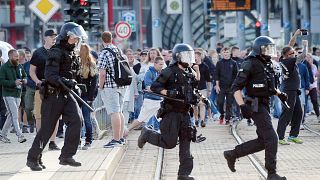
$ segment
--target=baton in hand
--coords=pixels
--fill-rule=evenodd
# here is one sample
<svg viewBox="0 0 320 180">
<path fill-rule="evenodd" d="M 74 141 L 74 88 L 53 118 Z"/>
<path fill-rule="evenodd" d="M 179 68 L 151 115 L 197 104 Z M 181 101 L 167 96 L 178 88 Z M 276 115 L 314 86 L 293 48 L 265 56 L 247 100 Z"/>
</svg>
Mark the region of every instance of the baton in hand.
<svg viewBox="0 0 320 180">
<path fill-rule="evenodd" d="M 287 102 L 288 101 L 281 101 L 282 105 L 286 108 L 284 109 L 290 109 L 290 107 Z"/>
<path fill-rule="evenodd" d="M 71 89 L 68 87 L 59 79 L 58 81 L 63 88 L 69 92 L 78 100 L 84 105 L 92 112 L 94 112 L 94 109 L 86 102 L 80 97 Z"/>
</svg>

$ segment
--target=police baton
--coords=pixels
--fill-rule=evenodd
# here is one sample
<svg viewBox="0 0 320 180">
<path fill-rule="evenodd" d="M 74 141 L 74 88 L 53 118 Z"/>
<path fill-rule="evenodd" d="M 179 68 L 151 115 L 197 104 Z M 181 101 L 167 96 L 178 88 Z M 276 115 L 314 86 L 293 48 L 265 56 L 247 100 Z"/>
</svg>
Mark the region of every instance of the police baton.
<svg viewBox="0 0 320 180">
<path fill-rule="evenodd" d="M 184 100 L 180 99 L 177 99 L 173 98 L 160 94 L 148 91 L 145 90 L 142 92 L 157 96 L 162 97 L 166 99 L 180 102 L 184 103 Z"/>
<path fill-rule="evenodd" d="M 281 102 L 285 109 L 290 109 L 290 107 L 287 102 L 288 101 L 281 101 Z"/>
<path fill-rule="evenodd" d="M 63 88 L 69 92 L 78 100 L 84 105 L 92 112 L 94 112 L 94 109 L 86 102 L 80 97 L 71 89 L 68 87 L 59 79 L 58 81 Z"/>
</svg>

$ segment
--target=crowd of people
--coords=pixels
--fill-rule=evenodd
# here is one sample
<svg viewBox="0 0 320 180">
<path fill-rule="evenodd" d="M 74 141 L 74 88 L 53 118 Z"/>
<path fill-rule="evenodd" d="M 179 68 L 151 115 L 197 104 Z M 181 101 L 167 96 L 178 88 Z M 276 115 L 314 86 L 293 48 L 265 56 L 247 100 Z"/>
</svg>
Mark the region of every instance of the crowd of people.
<svg viewBox="0 0 320 180">
<path fill-rule="evenodd" d="M 153 84 L 164 76 L 161 72 L 168 67 L 172 66 L 175 55 L 173 51 L 156 47 L 133 50 L 129 48 L 122 50 L 113 44 L 112 33 L 107 31 L 102 33 L 102 49 L 99 53 L 91 49 L 89 45 L 72 36 L 62 30 L 58 35 L 54 29 L 49 29 L 43 34 L 44 46 L 32 51 L 28 48 L 8 51 L 8 61 L 1 60 L 0 79 L 1 91 L 0 108 L 0 140 L 6 144 L 12 141 L 6 136 L 12 126 L 11 132 L 16 133 L 19 143 L 27 141 L 23 134 L 36 132 L 42 136 L 37 135 L 29 152 L 27 165 L 33 170 L 40 170 L 45 168 L 41 159 L 41 151 L 49 140 L 49 150 L 60 150 L 55 141 L 55 137 L 65 137 L 69 144 L 65 144 L 60 157 L 60 163 L 76 166 L 82 165 L 72 158 L 80 142 L 81 121 L 85 122 L 82 128 L 85 139 L 82 149 L 87 150 L 93 142 L 95 129 L 99 129 L 88 107 L 76 101 L 73 96 L 67 97 L 65 92 L 61 89 L 60 80 L 71 89 L 78 91 L 81 98 L 91 106 L 99 92 L 107 112 L 111 116 L 112 138 L 103 146 L 107 149 L 127 143 L 125 139 L 132 129 L 145 131 L 144 126 L 160 133 L 160 119 L 157 113 L 164 98 L 154 94 L 152 88 Z M 272 58 L 272 68 L 275 73 L 275 79 L 280 90 L 286 93 L 288 97 L 287 103 L 290 108 L 286 108 L 278 96 L 271 96 L 269 107 L 274 118 L 278 119 L 277 133 L 279 145 L 287 145 L 291 142 L 300 144 L 304 141 L 298 137 L 301 126 L 305 121 L 305 117 L 314 113 L 320 121 L 318 98 L 320 79 L 320 69 L 318 65 L 320 57 L 320 49 L 315 47 L 308 50 L 308 43 L 305 39 L 299 43 L 295 40 L 302 34 L 298 29 L 286 47 L 277 50 Z M 241 108 L 235 100 L 232 86 L 237 76 L 242 70 L 242 65 L 250 54 L 251 48 L 243 50 L 236 46 L 226 47 L 221 43 L 217 43 L 217 48 L 208 50 L 201 48 L 194 48 L 194 62 L 190 69 L 195 75 L 199 92 L 210 100 L 212 106 L 207 106 L 204 102 L 200 101 L 193 105 L 192 126 L 205 128 L 209 121 L 216 121 L 221 125 L 229 125 L 244 118 Z M 132 76 L 131 84 L 124 86 L 117 84 L 115 77 L 116 66 L 115 61 L 119 54 L 126 60 Z M 68 112 L 64 109 L 47 112 L 43 110 L 55 105 L 69 108 Z M 291 131 L 287 140 L 283 137 L 288 124 L 291 124 Z M 172 91 L 165 93 L 170 97 L 176 97 L 177 92 Z M 65 99 L 71 98 L 73 103 L 66 105 Z M 246 118 L 249 126 L 254 125 L 250 118 Z M 71 112 L 75 112 L 80 116 L 75 117 Z M 246 94 L 246 88 L 240 92 Z M 79 44 L 78 51 L 74 48 Z M 45 87 L 45 92 L 40 92 Z M 44 128 L 49 131 L 40 130 Z M 67 129 L 72 127 L 72 131 Z M 144 146 L 140 143 L 140 147 Z"/>
</svg>

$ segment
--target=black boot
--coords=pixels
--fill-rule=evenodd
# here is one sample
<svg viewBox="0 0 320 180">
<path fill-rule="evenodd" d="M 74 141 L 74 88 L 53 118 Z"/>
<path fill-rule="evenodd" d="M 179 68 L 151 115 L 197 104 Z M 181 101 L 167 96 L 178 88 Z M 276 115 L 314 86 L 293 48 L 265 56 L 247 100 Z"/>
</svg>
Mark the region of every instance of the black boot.
<svg viewBox="0 0 320 180">
<path fill-rule="evenodd" d="M 42 169 L 46 169 L 46 167 L 43 163 L 42 158 L 42 154 L 39 154 L 38 159 L 38 163 Z"/>
<path fill-rule="evenodd" d="M 271 174 L 268 174 L 267 179 L 268 180 L 286 180 L 288 179 L 284 176 L 282 177 L 275 173 Z"/>
<path fill-rule="evenodd" d="M 47 149 L 52 150 L 62 150 L 56 145 L 55 141 L 50 141 L 49 146 L 49 148 Z"/>
<path fill-rule="evenodd" d="M 224 151 L 224 156 L 227 161 L 228 166 L 229 168 L 232 172 L 236 172 L 235 165 L 235 163 L 236 159 L 235 154 L 233 150 L 227 150 L 229 151 Z"/>
<path fill-rule="evenodd" d="M 195 178 L 193 176 L 187 175 L 178 175 L 178 176 L 177 180 L 194 180 Z"/>
<path fill-rule="evenodd" d="M 149 132 L 148 133 L 149 129 L 145 127 L 143 127 L 141 131 L 141 133 L 138 139 L 138 146 L 139 148 L 143 148 L 143 147 L 147 141 L 148 136 Z"/>
<path fill-rule="evenodd" d="M 76 167 L 81 166 L 81 163 L 76 161 L 72 158 L 61 158 L 60 156 L 59 160 L 60 160 L 59 164 L 64 165 L 68 165 Z"/>
<path fill-rule="evenodd" d="M 29 161 L 27 161 L 26 165 L 33 171 L 42 171 L 43 168 L 38 164 L 40 163 Z"/>
<path fill-rule="evenodd" d="M 201 121 L 201 127 L 206 127 L 206 123 L 202 120 Z"/>
</svg>

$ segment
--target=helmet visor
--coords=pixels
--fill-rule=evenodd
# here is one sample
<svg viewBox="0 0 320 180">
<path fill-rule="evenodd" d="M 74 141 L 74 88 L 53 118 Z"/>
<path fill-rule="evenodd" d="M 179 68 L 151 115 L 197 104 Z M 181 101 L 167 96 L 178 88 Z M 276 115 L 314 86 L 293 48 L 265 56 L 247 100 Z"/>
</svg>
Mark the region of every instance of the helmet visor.
<svg viewBox="0 0 320 180">
<path fill-rule="evenodd" d="M 180 55 L 181 62 L 189 64 L 189 66 L 190 66 L 195 63 L 195 55 L 194 51 L 184 51 L 179 53 Z"/>
<path fill-rule="evenodd" d="M 273 57 L 277 57 L 277 55 L 276 48 L 274 44 L 269 44 L 265 46 L 261 46 L 261 54 L 264 55 Z"/>
<path fill-rule="evenodd" d="M 88 39 L 87 33 L 85 31 L 82 26 L 79 25 L 79 26 L 72 28 L 69 32 L 68 30 L 67 35 L 72 37 L 75 38 L 79 38 L 81 42 L 82 41 L 83 41 L 87 39 Z"/>
</svg>

